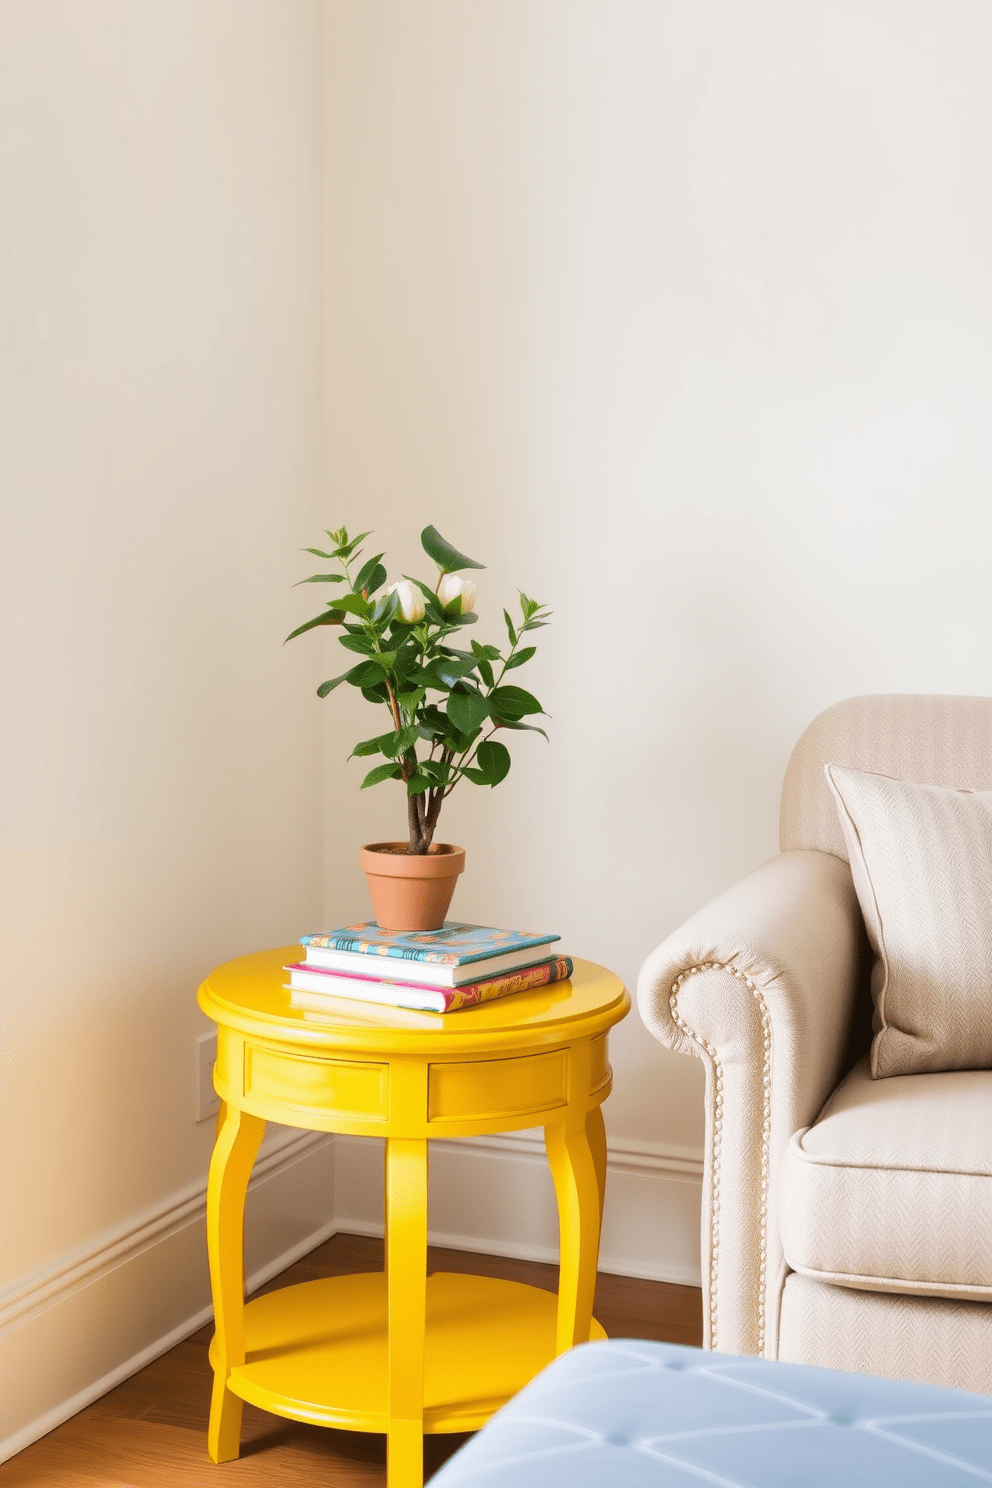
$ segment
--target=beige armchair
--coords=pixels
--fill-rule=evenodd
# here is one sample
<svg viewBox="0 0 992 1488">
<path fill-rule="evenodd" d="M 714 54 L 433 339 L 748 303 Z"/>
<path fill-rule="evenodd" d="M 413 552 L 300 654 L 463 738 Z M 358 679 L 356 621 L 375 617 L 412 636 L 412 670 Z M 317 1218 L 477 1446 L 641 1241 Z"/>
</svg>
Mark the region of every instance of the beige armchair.
<svg viewBox="0 0 992 1488">
<path fill-rule="evenodd" d="M 805 731 L 788 762 L 781 803 L 780 854 L 697 914 L 650 954 L 639 975 L 638 1002 L 644 1023 L 667 1048 L 701 1057 L 706 1067 L 706 1137 L 702 1231 L 705 1340 L 710 1348 L 951 1385 L 992 1395 L 992 1070 L 870 1078 L 866 1057 L 871 1035 L 868 978 L 871 958 L 834 803 L 822 769 L 829 762 L 934 785 L 992 789 L 992 699 L 910 696 L 852 698 L 825 711 Z"/>
</svg>

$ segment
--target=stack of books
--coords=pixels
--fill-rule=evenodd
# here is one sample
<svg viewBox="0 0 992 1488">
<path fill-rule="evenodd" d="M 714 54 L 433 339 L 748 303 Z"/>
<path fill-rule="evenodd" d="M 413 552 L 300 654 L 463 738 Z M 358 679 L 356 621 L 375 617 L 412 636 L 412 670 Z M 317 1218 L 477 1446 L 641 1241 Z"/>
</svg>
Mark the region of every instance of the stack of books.
<svg viewBox="0 0 992 1488">
<path fill-rule="evenodd" d="M 431 932 L 388 932 L 372 921 L 301 937 L 306 959 L 286 967 L 294 1007 L 325 1008 L 327 997 L 344 997 L 411 1009 L 447 1013 L 570 978 L 574 967 L 570 958 L 548 954 L 546 948 L 561 937 L 450 922 Z"/>
</svg>

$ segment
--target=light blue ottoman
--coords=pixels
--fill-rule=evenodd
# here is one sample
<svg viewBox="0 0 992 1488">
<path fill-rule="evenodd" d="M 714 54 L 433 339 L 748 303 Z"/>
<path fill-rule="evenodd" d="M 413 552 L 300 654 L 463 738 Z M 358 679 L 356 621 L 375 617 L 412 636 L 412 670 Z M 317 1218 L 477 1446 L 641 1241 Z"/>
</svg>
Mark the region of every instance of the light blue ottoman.
<svg viewBox="0 0 992 1488">
<path fill-rule="evenodd" d="M 932 1386 L 635 1340 L 613 1340 L 579 1346 L 555 1361 L 516 1396 L 432 1478 L 430 1488 L 593 1488 L 703 1488 L 945 1488 L 968 1488 L 992 1483 L 992 1398 Z"/>
</svg>

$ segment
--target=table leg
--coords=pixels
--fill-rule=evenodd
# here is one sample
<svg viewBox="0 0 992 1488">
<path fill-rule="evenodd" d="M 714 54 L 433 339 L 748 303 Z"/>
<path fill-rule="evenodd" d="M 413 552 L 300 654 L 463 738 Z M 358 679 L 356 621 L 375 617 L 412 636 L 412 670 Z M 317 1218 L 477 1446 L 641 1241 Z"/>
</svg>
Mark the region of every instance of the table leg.
<svg viewBox="0 0 992 1488">
<path fill-rule="evenodd" d="M 560 1260 L 556 1343 L 556 1354 L 561 1354 L 576 1344 L 589 1341 L 597 1269 L 601 1208 L 599 1170 L 605 1163 L 595 1155 L 598 1151 L 596 1126 L 581 1115 L 563 1121 L 545 1127 L 545 1143 L 556 1191 L 559 1218 Z"/>
<path fill-rule="evenodd" d="M 423 1477 L 423 1419 L 426 1298 L 428 1154 L 426 1140 L 386 1138 L 386 1178 L 388 1330 L 389 1412 L 387 1475 L 388 1488 L 421 1488 Z"/>
<path fill-rule="evenodd" d="M 245 1196 L 252 1165 L 266 1127 L 263 1120 L 226 1105 L 210 1164 L 207 1194 L 207 1242 L 215 1320 L 216 1360 L 208 1430 L 208 1453 L 216 1464 L 239 1456 L 242 1401 L 226 1387 L 231 1368 L 244 1362 L 243 1312 L 244 1302 L 244 1270 L 243 1249 Z"/>
<path fill-rule="evenodd" d="M 590 1110 L 586 1119 L 586 1132 L 592 1154 L 596 1175 L 599 1200 L 599 1219 L 598 1234 L 601 1238 L 602 1219 L 604 1210 L 607 1160 L 607 1143 L 604 1119 L 601 1106 L 597 1105 Z"/>
<path fill-rule="evenodd" d="M 383 1271 L 388 1275 L 389 1253 L 389 1140 L 383 1140 L 383 1202 L 384 1208 L 383 1221 Z"/>
</svg>

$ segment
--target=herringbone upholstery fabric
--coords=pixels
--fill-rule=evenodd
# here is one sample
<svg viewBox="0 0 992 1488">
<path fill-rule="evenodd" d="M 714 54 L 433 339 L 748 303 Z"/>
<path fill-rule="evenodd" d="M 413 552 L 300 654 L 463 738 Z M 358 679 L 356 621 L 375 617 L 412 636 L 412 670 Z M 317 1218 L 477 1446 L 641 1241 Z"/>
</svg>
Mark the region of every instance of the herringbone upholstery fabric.
<svg viewBox="0 0 992 1488">
<path fill-rule="evenodd" d="M 816 1123 L 793 1137 L 783 1161 L 779 1197 L 780 1231 L 787 1261 L 794 1270 L 849 1287 L 989 1301 L 992 1297 L 992 1071 L 974 1071 L 902 1076 L 875 1082 L 863 1060 L 833 1094 Z"/>
<path fill-rule="evenodd" d="M 783 1360 L 944 1385 L 992 1396 L 992 1306 L 972 1302 L 852 1290 L 792 1273 L 786 1281 L 781 1307 L 778 1357 Z M 935 1476 L 933 1488 L 943 1481 Z"/>
<path fill-rule="evenodd" d="M 806 729 L 795 746 L 786 769 L 780 805 L 780 849 L 815 849 L 847 859 L 846 843 L 823 771 L 824 764 L 835 762 L 909 781 L 919 781 L 956 788 L 992 790 L 992 698 L 913 695 L 871 695 L 844 700 L 823 711 Z"/>
<path fill-rule="evenodd" d="M 875 1011 L 871 1066 L 874 1078 L 930 1071 L 992 1067 L 992 794 L 912 783 L 829 763 L 824 770 L 836 800 L 855 885 L 875 957 L 871 980 Z"/>
</svg>

